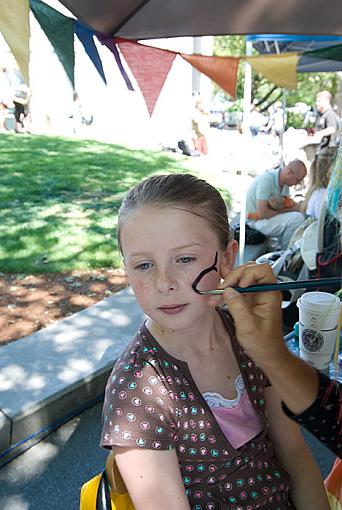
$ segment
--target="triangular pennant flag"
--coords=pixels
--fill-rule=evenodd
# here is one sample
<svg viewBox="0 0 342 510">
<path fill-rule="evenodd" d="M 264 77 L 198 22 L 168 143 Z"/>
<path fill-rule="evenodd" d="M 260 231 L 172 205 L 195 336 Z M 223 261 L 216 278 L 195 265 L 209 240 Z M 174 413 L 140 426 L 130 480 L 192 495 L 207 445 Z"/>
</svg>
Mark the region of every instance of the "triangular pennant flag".
<svg viewBox="0 0 342 510">
<path fill-rule="evenodd" d="M 273 83 L 281 87 L 288 89 L 295 89 L 297 85 L 297 64 L 300 56 L 296 53 L 285 53 L 287 54 L 282 54 L 258 56 L 253 56 L 245 58 L 250 64 L 254 70 L 260 73 Z"/>
<path fill-rule="evenodd" d="M 82 44 L 86 52 L 99 74 L 104 82 L 106 84 L 106 79 L 103 68 L 101 60 L 93 38 L 94 32 L 89 29 L 77 20 L 75 22 L 75 32 L 77 36 Z"/>
<path fill-rule="evenodd" d="M 240 58 L 236 57 L 230 57 L 208 56 L 194 54 L 190 55 L 181 53 L 182 58 L 188 62 L 199 71 L 207 76 L 227 92 L 235 99 L 236 91 L 237 72 Z"/>
<path fill-rule="evenodd" d="M 20 70 L 26 83 L 29 84 L 29 39 L 30 35 L 29 18 L 29 4 L 28 0 L 5 0 L 1 2 L 0 31 L 3 35 L 16 60 Z"/>
<path fill-rule="evenodd" d="M 149 114 L 152 115 L 156 103 L 160 93 L 177 53 L 170 51 L 143 45 L 130 41 L 120 39 L 116 39 L 119 48 L 136 80 L 145 100 Z"/>
<path fill-rule="evenodd" d="M 306 52 L 303 53 L 303 56 L 308 57 L 323 59 L 342 61 L 342 44 L 338 45 L 332 46 L 326 48 L 322 48 L 317 50 Z"/>
<path fill-rule="evenodd" d="M 74 20 L 63 15 L 54 9 L 39 0 L 30 0 L 30 6 L 36 18 L 49 40 L 64 68 L 66 73 L 70 80 L 74 89 L 74 64 L 75 60 L 74 49 Z"/>
<path fill-rule="evenodd" d="M 96 35 L 100 42 L 108 48 L 113 54 L 117 64 L 120 72 L 127 86 L 128 90 L 135 91 L 132 84 L 124 68 L 115 42 L 112 36 L 108 36 L 108 35 L 96 32 Z"/>
</svg>

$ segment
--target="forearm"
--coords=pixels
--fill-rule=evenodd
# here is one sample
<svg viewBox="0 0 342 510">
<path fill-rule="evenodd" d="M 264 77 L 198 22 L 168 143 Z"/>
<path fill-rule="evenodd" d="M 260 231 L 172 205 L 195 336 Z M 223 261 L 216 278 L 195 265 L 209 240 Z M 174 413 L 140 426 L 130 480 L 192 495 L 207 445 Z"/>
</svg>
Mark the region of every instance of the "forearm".
<svg viewBox="0 0 342 510">
<path fill-rule="evenodd" d="M 282 209 L 280 210 L 274 210 L 269 207 L 263 207 L 262 209 L 258 209 L 257 211 L 259 215 L 260 219 L 266 219 L 271 218 L 283 212 L 285 212 L 286 211 Z"/>
<path fill-rule="evenodd" d="M 263 208 L 262 210 L 258 209 L 257 213 L 258 212 L 260 219 L 264 219 L 271 218 L 277 215 L 288 212 L 295 211 L 301 211 L 301 203 L 296 203 L 289 207 L 285 207 L 281 209 L 274 210 L 268 207 L 267 208 Z"/>
<path fill-rule="evenodd" d="M 296 510 L 329 510 L 330 508 L 324 486 L 322 477 L 317 465 L 306 445 L 302 450 L 291 455 L 283 464 L 284 468 L 288 471 L 291 476 L 291 498 Z"/>
</svg>

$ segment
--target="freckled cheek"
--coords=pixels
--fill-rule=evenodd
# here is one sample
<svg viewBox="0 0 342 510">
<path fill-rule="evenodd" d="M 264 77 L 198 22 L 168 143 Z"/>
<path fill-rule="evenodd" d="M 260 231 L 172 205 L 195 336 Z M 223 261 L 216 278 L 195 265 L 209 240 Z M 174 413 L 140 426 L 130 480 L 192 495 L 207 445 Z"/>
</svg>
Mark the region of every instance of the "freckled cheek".
<svg viewBox="0 0 342 510">
<path fill-rule="evenodd" d="M 154 287 L 153 281 L 152 277 L 147 277 L 141 278 L 133 276 L 132 276 L 128 274 L 129 279 L 129 283 L 130 283 L 133 289 L 135 295 L 138 300 L 146 298 L 151 291 L 153 291 Z"/>
</svg>

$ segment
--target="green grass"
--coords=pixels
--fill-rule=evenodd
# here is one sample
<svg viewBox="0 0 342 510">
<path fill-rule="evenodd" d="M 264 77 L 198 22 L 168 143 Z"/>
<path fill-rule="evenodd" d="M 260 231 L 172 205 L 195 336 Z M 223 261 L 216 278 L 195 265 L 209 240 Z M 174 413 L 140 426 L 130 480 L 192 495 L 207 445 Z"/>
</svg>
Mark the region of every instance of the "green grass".
<svg viewBox="0 0 342 510">
<path fill-rule="evenodd" d="M 144 150 L 133 150 L 120 146 L 88 140 L 76 140 L 59 137 L 16 135 L 0 135 L 0 271 L 28 274 L 121 266 L 117 247 L 116 236 L 117 211 L 124 195 L 131 186 L 152 174 L 186 171 L 181 160 L 163 153 Z M 229 200 L 226 191 L 225 198 Z"/>
</svg>

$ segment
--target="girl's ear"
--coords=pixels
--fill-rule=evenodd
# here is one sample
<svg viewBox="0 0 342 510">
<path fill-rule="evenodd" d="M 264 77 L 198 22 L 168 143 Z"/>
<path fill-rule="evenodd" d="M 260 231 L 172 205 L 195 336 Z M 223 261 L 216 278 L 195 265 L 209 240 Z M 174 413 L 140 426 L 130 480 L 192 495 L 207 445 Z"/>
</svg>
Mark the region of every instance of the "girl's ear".
<svg viewBox="0 0 342 510">
<path fill-rule="evenodd" d="M 223 253 L 223 254 L 220 265 L 220 273 L 223 278 L 225 278 L 232 269 L 233 269 L 238 250 L 238 244 L 236 240 L 231 240 L 228 244 L 226 249 Z"/>
</svg>

